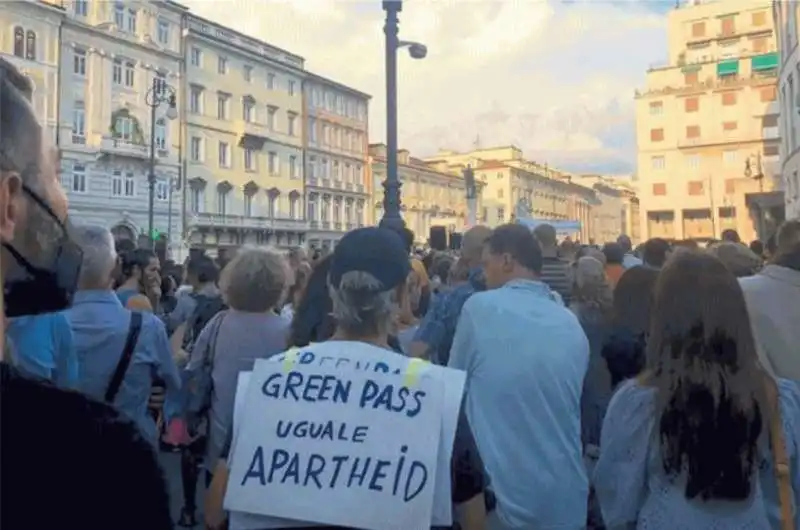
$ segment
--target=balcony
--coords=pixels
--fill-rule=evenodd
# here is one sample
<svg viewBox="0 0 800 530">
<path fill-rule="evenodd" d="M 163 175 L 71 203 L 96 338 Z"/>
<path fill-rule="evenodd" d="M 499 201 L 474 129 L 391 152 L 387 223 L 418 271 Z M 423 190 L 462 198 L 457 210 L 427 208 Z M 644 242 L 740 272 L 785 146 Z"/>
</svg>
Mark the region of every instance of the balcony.
<svg viewBox="0 0 800 530">
<path fill-rule="evenodd" d="M 658 88 L 649 88 L 642 90 L 635 90 L 635 97 L 639 98 L 647 96 L 686 95 L 717 89 L 737 88 L 749 86 L 754 87 L 773 85 L 777 82 L 777 72 L 765 72 L 758 74 L 747 76 L 725 76 L 721 78 L 709 77 L 704 80 L 690 86 L 687 86 L 683 84 L 674 86 L 666 86 Z"/>
<path fill-rule="evenodd" d="M 353 185 L 352 183 L 348 182 L 345 186 L 347 191 L 353 191 L 354 186 Z"/>
<path fill-rule="evenodd" d="M 131 141 L 120 138 L 116 138 L 107 136 L 103 136 L 100 145 L 98 154 L 98 158 L 103 157 L 111 157 L 126 158 L 141 161 L 149 160 L 149 148 L 147 145 L 135 143 Z"/>
<path fill-rule="evenodd" d="M 261 149 L 265 142 L 269 140 L 271 131 L 263 124 L 242 120 L 237 120 L 235 128 L 240 138 L 240 145 L 250 147 L 256 149 Z"/>
<path fill-rule="evenodd" d="M 307 230 L 309 224 L 304 220 L 296 219 L 261 217 L 251 217 L 239 215 L 226 215 L 207 213 L 197 213 L 192 218 L 192 224 L 199 227 L 205 227 L 215 229 L 219 228 L 276 230 L 302 232 Z"/>
</svg>

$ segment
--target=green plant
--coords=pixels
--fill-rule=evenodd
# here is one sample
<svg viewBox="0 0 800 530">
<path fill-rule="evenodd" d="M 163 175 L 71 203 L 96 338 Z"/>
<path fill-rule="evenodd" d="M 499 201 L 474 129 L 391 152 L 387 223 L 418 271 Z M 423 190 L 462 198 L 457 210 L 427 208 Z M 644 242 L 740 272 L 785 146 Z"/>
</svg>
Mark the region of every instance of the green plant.
<svg viewBox="0 0 800 530">
<path fill-rule="evenodd" d="M 121 108 L 113 112 L 111 116 L 111 122 L 109 127 L 109 131 L 114 138 L 118 138 L 122 135 L 116 128 L 117 122 L 119 118 L 128 118 L 131 120 L 133 127 L 131 142 L 135 144 L 144 145 L 144 135 L 138 119 L 130 113 L 129 109 L 125 108 Z"/>
</svg>

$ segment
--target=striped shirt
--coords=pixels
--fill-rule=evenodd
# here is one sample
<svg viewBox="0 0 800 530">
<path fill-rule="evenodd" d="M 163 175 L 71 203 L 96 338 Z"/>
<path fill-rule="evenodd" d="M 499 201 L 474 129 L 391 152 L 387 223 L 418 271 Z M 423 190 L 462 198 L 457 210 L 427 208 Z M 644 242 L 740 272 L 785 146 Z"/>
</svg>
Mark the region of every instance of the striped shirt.
<svg viewBox="0 0 800 530">
<path fill-rule="evenodd" d="M 554 291 L 560 294 L 565 305 L 568 306 L 570 302 L 572 290 L 572 280 L 570 266 L 567 260 L 556 257 L 543 257 L 542 269 L 540 279 L 550 287 Z"/>
</svg>

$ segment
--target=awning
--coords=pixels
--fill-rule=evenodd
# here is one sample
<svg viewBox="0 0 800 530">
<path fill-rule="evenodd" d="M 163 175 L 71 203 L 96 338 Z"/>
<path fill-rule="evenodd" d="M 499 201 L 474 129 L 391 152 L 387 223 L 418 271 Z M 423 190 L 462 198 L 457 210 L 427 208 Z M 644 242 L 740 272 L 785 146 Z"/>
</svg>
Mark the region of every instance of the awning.
<svg viewBox="0 0 800 530">
<path fill-rule="evenodd" d="M 738 74 L 739 70 L 739 59 L 732 59 L 728 60 L 720 61 L 717 65 L 717 75 L 720 76 L 734 75 Z"/>
<path fill-rule="evenodd" d="M 778 69 L 779 65 L 778 52 L 772 52 L 762 55 L 756 56 L 751 59 L 751 66 L 753 71 L 761 71 Z"/>
</svg>

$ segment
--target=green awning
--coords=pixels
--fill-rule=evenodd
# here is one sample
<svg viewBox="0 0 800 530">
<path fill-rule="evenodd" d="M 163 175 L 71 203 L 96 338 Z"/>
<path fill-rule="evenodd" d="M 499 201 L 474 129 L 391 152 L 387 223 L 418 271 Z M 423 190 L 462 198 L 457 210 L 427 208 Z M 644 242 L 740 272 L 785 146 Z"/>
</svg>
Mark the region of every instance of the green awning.
<svg viewBox="0 0 800 530">
<path fill-rule="evenodd" d="M 751 66 L 753 71 L 760 71 L 777 69 L 779 66 L 778 52 L 773 52 L 753 57 L 751 60 Z"/>
<path fill-rule="evenodd" d="M 734 75 L 738 74 L 739 70 L 739 63 L 738 59 L 733 59 L 729 60 L 720 61 L 717 65 L 717 75 L 720 76 Z"/>
</svg>

